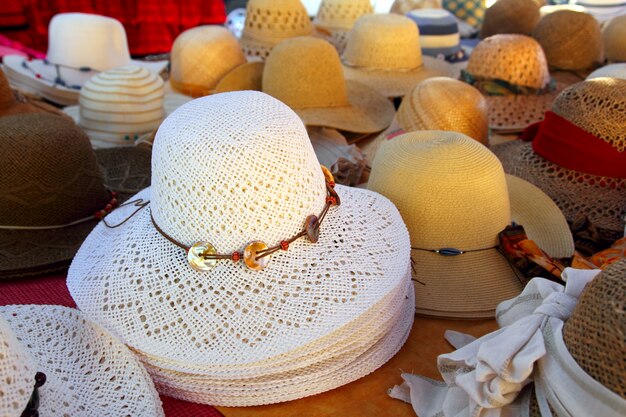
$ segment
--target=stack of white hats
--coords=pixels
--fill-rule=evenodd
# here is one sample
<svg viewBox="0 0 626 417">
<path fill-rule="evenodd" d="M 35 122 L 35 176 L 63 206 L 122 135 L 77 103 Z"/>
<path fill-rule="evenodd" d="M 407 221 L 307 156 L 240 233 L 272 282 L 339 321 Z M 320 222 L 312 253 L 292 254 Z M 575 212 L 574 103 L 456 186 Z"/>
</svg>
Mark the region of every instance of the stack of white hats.
<svg viewBox="0 0 626 417">
<path fill-rule="evenodd" d="M 390 359 L 405 342 L 413 321 L 414 296 L 410 273 L 410 245 L 407 230 L 396 208 L 387 199 L 374 192 L 332 184 L 332 179 L 323 173 L 300 118 L 283 103 L 263 93 L 248 91 L 206 96 L 184 104 L 161 124 L 153 148 L 152 188 L 144 190 L 106 218 L 107 225 L 100 223 L 81 247 L 68 273 L 68 288 L 82 311 L 121 337 L 146 366 L 160 391 L 184 400 L 228 406 L 258 405 L 290 400 L 330 390 L 368 374 Z M 270 256 L 259 257 L 261 248 L 274 248 Z"/>
</svg>

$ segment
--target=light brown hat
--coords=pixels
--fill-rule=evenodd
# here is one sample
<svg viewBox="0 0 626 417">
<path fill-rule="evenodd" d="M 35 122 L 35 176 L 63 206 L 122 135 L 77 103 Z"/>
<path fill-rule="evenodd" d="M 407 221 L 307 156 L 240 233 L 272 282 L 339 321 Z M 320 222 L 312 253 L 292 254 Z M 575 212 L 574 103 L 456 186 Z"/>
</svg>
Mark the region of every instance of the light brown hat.
<svg viewBox="0 0 626 417">
<path fill-rule="evenodd" d="M 28 98 L 22 94 L 12 89 L 3 70 L 0 67 L 0 117 L 25 113 L 49 113 L 59 115 L 64 115 L 61 111 L 55 107 L 45 103 L 42 101 Z"/>
<path fill-rule="evenodd" d="M 245 23 L 240 42 L 246 56 L 251 59 L 266 59 L 273 47 L 283 40 L 294 37 L 313 35 L 313 26 L 305 8 L 299 0 L 249 0 L 247 4 Z"/>
<path fill-rule="evenodd" d="M 265 63 L 262 83 L 264 92 L 278 99 L 293 109 L 300 117 L 306 125 L 331 127 L 351 132 L 370 133 L 382 131 L 390 124 L 394 114 L 393 104 L 386 98 L 367 86 L 358 82 L 344 79 L 339 57 L 335 49 L 327 42 L 321 39 L 310 37 L 299 37 L 282 41 L 272 50 Z"/>
<path fill-rule="evenodd" d="M 601 31 L 598 21 L 590 14 L 567 10 L 562 10 L 543 16 L 533 31 L 532 36 L 539 42 L 545 53 L 548 63 L 551 68 L 566 70 L 580 70 L 587 69 L 602 61 L 603 51 Z"/>
<path fill-rule="evenodd" d="M 262 79 L 264 66 L 264 62 L 260 61 L 244 63 L 243 64 L 235 68 L 228 73 L 220 80 L 215 88 L 214 93 L 220 93 L 232 91 L 238 91 L 249 90 L 262 91 Z"/>
<path fill-rule="evenodd" d="M 429 8 L 429 9 L 438 8 L 442 8 L 442 0 L 395 0 L 390 9 L 390 13 L 394 13 L 404 15 L 409 12 L 416 9 Z"/>
<path fill-rule="evenodd" d="M 604 52 L 607 59 L 611 62 L 626 62 L 626 14 L 612 18 L 604 27 L 603 32 Z"/>
<path fill-rule="evenodd" d="M 368 85 L 387 97 L 402 97 L 419 82 L 425 79 L 437 76 L 448 76 L 456 79 L 456 72 L 452 66 L 445 61 L 422 55 L 417 25 L 409 18 L 395 14 L 377 14 L 363 16 L 357 20 L 352 30 L 342 57 L 346 78 L 358 81 Z"/>
<path fill-rule="evenodd" d="M 498 34 L 519 34 L 530 35 L 540 19 L 540 7 L 538 3 L 533 0 L 498 0 L 486 9 L 484 18 L 479 37 L 484 38 Z"/>
<path fill-rule="evenodd" d="M 315 25 L 318 30 L 318 34 L 331 43 L 341 55 L 345 47 L 349 33 L 358 18 L 364 15 L 373 13 L 373 8 L 370 0 L 322 0 L 316 16 L 314 20 Z"/>
<path fill-rule="evenodd" d="M 220 80 L 231 70 L 245 63 L 246 59 L 236 38 L 225 28 L 221 26 L 201 26 L 184 31 L 177 37 L 172 47 L 171 58 L 170 84 L 175 91 L 193 97 L 199 97 L 211 94 Z"/>
</svg>

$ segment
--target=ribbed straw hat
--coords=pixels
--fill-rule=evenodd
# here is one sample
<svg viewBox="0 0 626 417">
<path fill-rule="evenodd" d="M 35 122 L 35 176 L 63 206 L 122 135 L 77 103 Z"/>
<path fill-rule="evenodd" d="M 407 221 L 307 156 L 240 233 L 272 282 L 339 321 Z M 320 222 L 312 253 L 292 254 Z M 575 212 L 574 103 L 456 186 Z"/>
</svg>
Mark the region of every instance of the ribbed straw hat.
<svg viewBox="0 0 626 417">
<path fill-rule="evenodd" d="M 441 0 L 395 0 L 390 9 L 390 13 L 394 13 L 404 15 L 409 12 L 413 10 L 425 8 L 429 8 L 434 9 L 442 8 L 442 4 Z"/>
<path fill-rule="evenodd" d="M 537 185 L 551 197 L 563 211 L 568 221 L 573 221 L 582 213 L 589 217 L 590 221 L 598 227 L 612 232 L 618 238 L 624 230 L 623 217 L 626 212 L 626 179 L 596 176 L 564 168 L 534 153 L 530 142 L 516 141 L 491 148 L 501 160 L 507 172 L 521 177 Z M 626 151 L 626 111 L 626 80 L 611 78 L 597 78 L 576 84 L 564 90 L 553 103 L 552 111 L 579 127 L 606 142 L 620 152 Z"/>
<path fill-rule="evenodd" d="M 496 156 L 480 143 L 458 132 L 424 131 L 404 134 L 394 138 L 381 147 L 374 161 L 368 187 L 385 195 L 396 205 L 408 227 L 411 240 L 416 298 L 416 310 L 418 314 L 441 317 L 472 318 L 492 318 L 498 303 L 519 293 L 523 287 L 513 268 L 497 250 L 498 235 L 511 221 L 513 208 L 508 193 L 524 196 L 514 202 L 529 200 L 534 207 L 526 205 L 513 216 L 514 221 L 525 226 L 529 236 L 544 247 L 551 246 L 551 252 L 573 253 L 573 242 L 563 215 L 549 198 L 535 187 L 517 178 L 508 181 Z M 453 247 L 466 252 L 456 256 L 445 256 L 430 251 Z M 547 245 L 545 240 L 552 240 L 556 235 L 560 236 Z"/>
<path fill-rule="evenodd" d="M 295 37 L 313 35 L 313 26 L 305 8 L 299 0 L 251 0 L 247 2 L 245 24 L 240 42 L 245 53 L 249 58 L 266 59 L 273 47 L 283 40 Z"/>
<path fill-rule="evenodd" d="M 609 62 L 626 62 L 626 15 L 625 15 L 615 17 L 609 21 L 609 23 L 604 26 L 603 33 L 604 53 Z"/>
<path fill-rule="evenodd" d="M 590 68 L 595 63 L 602 62 L 603 52 L 602 38 L 599 24 L 595 18 L 589 14 L 566 10 L 562 10 L 543 16 L 533 31 L 532 36 L 539 42 L 545 53 L 549 66 L 553 68 L 565 70 L 580 70 Z"/>
<path fill-rule="evenodd" d="M 493 35 L 500 34 L 517 34 L 530 35 L 540 19 L 539 4 L 533 0 L 498 0 L 486 9 L 483 22 L 480 33 L 480 38 L 486 38 Z"/>
<path fill-rule="evenodd" d="M 311 37 L 300 37 L 283 41 L 273 49 L 266 62 L 262 81 L 263 91 L 280 100 L 292 108 L 302 119 L 306 125 L 325 126 L 352 132 L 372 133 L 384 130 L 391 122 L 394 112 L 393 104 L 386 98 L 367 86 L 358 82 L 344 79 L 340 59 L 335 49 L 326 41 Z"/>
<path fill-rule="evenodd" d="M 409 18 L 394 14 L 364 15 L 357 20 L 352 30 L 342 57 L 346 78 L 362 82 L 375 89 L 387 97 L 398 97 L 403 96 L 420 81 L 427 78 L 438 76 L 449 76 L 455 78 L 455 72 L 451 66 L 444 61 L 422 55 L 417 25 Z"/>
<path fill-rule="evenodd" d="M 13 91 L 2 68 L 0 68 L 0 117 L 25 113 L 50 113 L 60 115 L 64 114 L 56 108 L 39 100 L 30 99 L 20 94 Z"/>
<path fill-rule="evenodd" d="M 610 64 L 599 68 L 587 76 L 586 80 L 589 80 L 595 78 L 609 77 L 614 78 L 626 79 L 626 63 L 622 63 Z"/>
<path fill-rule="evenodd" d="M 340 53 L 344 50 L 349 32 L 358 18 L 364 15 L 373 13 L 373 8 L 370 0 L 322 0 L 314 21 L 315 26 L 322 29 L 321 34 L 325 31 L 329 33 L 325 37 Z"/>
</svg>

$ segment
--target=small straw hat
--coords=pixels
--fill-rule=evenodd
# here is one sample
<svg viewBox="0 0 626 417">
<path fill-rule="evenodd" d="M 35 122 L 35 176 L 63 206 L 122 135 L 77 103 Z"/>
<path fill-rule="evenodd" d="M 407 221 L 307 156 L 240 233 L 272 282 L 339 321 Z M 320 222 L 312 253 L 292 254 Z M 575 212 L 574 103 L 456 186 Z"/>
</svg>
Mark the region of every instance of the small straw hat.
<svg viewBox="0 0 626 417">
<path fill-rule="evenodd" d="M 489 7 L 485 12 L 484 20 L 480 32 L 480 38 L 486 38 L 493 35 L 500 34 L 517 34 L 530 35 L 540 19 L 539 4 L 533 0 L 498 0 Z"/>
<path fill-rule="evenodd" d="M 312 35 L 314 31 L 312 24 L 305 8 L 299 0 L 249 0 L 246 9 L 246 18 L 244 28 L 240 42 L 244 52 L 249 59 L 265 60 L 274 46 L 283 40 L 295 37 Z"/>
<path fill-rule="evenodd" d="M 626 14 L 624 15 L 615 17 L 612 19 L 605 25 L 602 33 L 603 37 L 604 51 L 606 58 L 609 62 L 626 62 Z"/>
<path fill-rule="evenodd" d="M 562 10 L 543 16 L 533 31 L 532 35 L 539 43 L 544 51 L 550 68 L 565 70 L 582 70 L 591 68 L 593 65 L 602 61 L 603 54 L 602 37 L 600 27 L 597 21 L 590 14 L 566 10 Z"/>
<path fill-rule="evenodd" d="M 437 76 L 449 76 L 456 79 L 455 69 L 445 61 L 422 55 L 418 29 L 416 24 L 409 18 L 395 14 L 364 15 L 357 20 L 352 30 L 342 57 L 346 78 L 361 82 L 375 89 L 386 97 L 402 97 L 419 82 L 425 79 Z"/>
<path fill-rule="evenodd" d="M 405 15 L 409 12 L 418 9 L 442 9 L 442 4 L 441 0 L 395 0 L 391 6 L 390 13 Z"/>
<path fill-rule="evenodd" d="M 373 8 L 370 0 L 322 0 L 316 16 L 313 22 L 317 29 L 322 29 L 319 34 L 328 33 L 323 38 L 329 41 L 337 50 L 341 54 L 345 48 L 348 35 L 358 18 L 364 15 L 373 13 Z"/>
<path fill-rule="evenodd" d="M 321 39 L 310 37 L 299 37 L 286 40 L 277 45 L 266 60 L 262 81 L 263 91 L 280 100 L 292 108 L 301 118 L 306 125 L 331 127 L 349 132 L 368 133 L 380 132 L 390 125 L 394 112 L 393 103 L 365 84 L 352 80 L 345 80 L 339 57 L 335 49 L 327 42 Z"/>
<path fill-rule="evenodd" d="M 172 47 L 171 58 L 170 84 L 175 91 L 193 97 L 198 97 L 211 94 L 220 80 L 230 71 L 246 62 L 245 57 L 236 38 L 225 28 L 219 26 L 201 26 L 184 31 L 177 37 Z"/>
<path fill-rule="evenodd" d="M 396 205 L 407 225 L 411 239 L 417 313 L 430 316 L 456 318 L 491 318 L 499 301 L 518 294 L 523 287 L 516 271 L 498 251 L 498 235 L 512 220 L 523 225 L 529 237 L 554 257 L 571 256 L 574 250 L 573 240 L 565 219 L 553 201 L 536 187 L 518 178 L 505 176 L 502 166 L 495 155 L 477 141 L 457 132 L 423 131 L 399 135 L 381 147 L 374 161 L 367 188 L 384 194 Z M 446 248 L 452 251 L 465 251 L 457 256 L 444 256 L 446 251 L 434 252 Z"/>
<path fill-rule="evenodd" d="M 25 96 L 17 91 L 12 89 L 2 68 L 0 68 L 0 117 L 17 114 L 30 113 L 48 113 L 60 115 L 64 115 L 59 109 L 40 100 L 33 99 Z"/>
<path fill-rule="evenodd" d="M 586 81 L 594 78 L 608 77 L 615 78 L 626 79 L 626 62 L 624 63 L 620 63 L 610 64 L 599 68 L 587 76 Z"/>
</svg>

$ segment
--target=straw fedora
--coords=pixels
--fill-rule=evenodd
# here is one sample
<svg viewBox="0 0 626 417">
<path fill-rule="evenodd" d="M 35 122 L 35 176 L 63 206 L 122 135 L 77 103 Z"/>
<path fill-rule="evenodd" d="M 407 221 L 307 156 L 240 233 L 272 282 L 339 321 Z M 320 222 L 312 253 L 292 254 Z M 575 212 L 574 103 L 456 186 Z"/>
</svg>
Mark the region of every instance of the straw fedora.
<svg viewBox="0 0 626 417">
<path fill-rule="evenodd" d="M 442 9 L 442 4 L 441 0 L 395 0 L 392 5 L 390 9 L 390 13 L 405 15 L 411 11 L 419 9 Z"/>
<path fill-rule="evenodd" d="M 319 35 L 331 43 L 337 50 L 341 54 L 345 48 L 348 35 L 358 18 L 364 15 L 373 13 L 373 8 L 370 0 L 322 0 L 316 16 L 313 21 Z"/>
<path fill-rule="evenodd" d="M 483 22 L 480 33 L 480 38 L 486 38 L 498 34 L 517 34 L 530 35 L 540 19 L 539 4 L 533 0 L 498 0 L 486 9 Z"/>
<path fill-rule="evenodd" d="M 12 89 L 2 69 L 0 67 L 0 117 L 17 114 L 30 113 L 49 113 L 59 115 L 63 115 L 63 113 L 57 108 L 42 101 L 27 97 L 17 91 Z"/>
<path fill-rule="evenodd" d="M 574 249 L 573 240 L 565 219 L 553 201 L 536 187 L 518 178 L 505 176 L 502 166 L 495 155 L 477 141 L 457 132 L 423 131 L 399 135 L 381 147 L 374 161 L 368 187 L 388 197 L 398 208 L 410 231 L 416 298 L 416 313 L 424 315 L 452 318 L 484 318 L 493 317 L 496 306 L 502 300 L 518 294 L 523 287 L 517 272 L 498 251 L 498 235 L 512 220 L 523 225 L 530 239 L 534 240 L 547 252 L 556 257 L 572 256 Z M 445 256 L 449 252 L 458 256 Z"/>
<path fill-rule="evenodd" d="M 62 105 L 70 105 L 77 104 L 81 86 L 96 73 L 117 67 L 131 64 L 144 67 L 157 74 L 164 70 L 168 61 L 150 62 L 131 60 L 124 28 L 120 22 L 112 18 L 92 14 L 74 13 L 62 13 L 54 16 L 49 23 L 49 41 L 46 59 L 28 60 L 22 56 L 12 55 L 5 56 L 3 62 L 7 76 L 12 85 L 27 92 L 39 95 L 55 103 Z"/>
<path fill-rule="evenodd" d="M 265 60 L 274 46 L 283 40 L 295 37 L 312 35 L 314 30 L 306 10 L 299 0 L 251 0 L 247 2 L 245 24 L 240 42 L 244 52 L 249 59 Z"/>
<path fill-rule="evenodd" d="M 347 79 L 358 81 L 371 87 L 386 97 L 402 97 L 415 85 L 422 80 L 437 76 L 449 76 L 456 79 L 455 70 L 449 63 L 426 56 L 422 56 L 418 29 L 414 22 L 407 17 L 394 14 L 365 15 L 358 19 L 353 28 L 342 57 L 343 67 Z"/>
<path fill-rule="evenodd" d="M 108 150 L 95 155 L 84 132 L 67 118 L 46 114 L 34 113 L 0 117 L 0 158 L 3 169 L 0 181 L 0 279 L 54 272 L 65 269 L 85 237 L 97 223 L 97 219 L 112 209 L 116 202 L 128 197 L 128 192 L 137 192 L 132 186 L 144 187 L 148 184 L 150 167 L 149 152 L 141 149 Z"/>
<path fill-rule="evenodd" d="M 626 79 L 626 63 L 616 63 L 614 64 L 610 64 L 599 68 L 591 73 L 587 76 L 586 81 L 594 78 L 607 77 Z"/>
<path fill-rule="evenodd" d="M 162 78 L 140 67 L 126 66 L 99 73 L 86 82 L 81 90 L 79 106 L 69 106 L 63 109 L 87 134 L 94 148 L 102 148 L 133 145 L 143 136 L 150 133 L 158 127 L 163 119 L 181 105 L 190 100 L 189 97 L 179 94 L 164 92 L 164 83 Z"/>
<path fill-rule="evenodd" d="M 604 51 L 606 58 L 609 62 L 626 62 L 626 14 L 624 15 L 615 17 L 612 19 L 604 26 L 602 34 L 603 38 Z"/>
<path fill-rule="evenodd" d="M 107 415 L 164 416 L 160 399 L 148 374 L 129 349 L 104 329 L 88 320 L 80 311 L 60 306 L 44 305 L 14 305 L 0 307 L 0 374 L 3 384 L 0 399 L 0 413 L 7 417 L 30 416 L 102 416 Z"/>
<path fill-rule="evenodd" d="M 201 26 L 184 31 L 177 37 L 172 47 L 171 60 L 170 84 L 175 91 L 193 97 L 199 97 L 211 94 L 222 77 L 235 68 L 245 63 L 246 59 L 237 40 L 226 28 L 219 26 Z"/>
<path fill-rule="evenodd" d="M 532 142 L 520 141 L 494 146 L 491 150 L 498 155 L 506 171 L 530 181 L 550 195 L 563 211 L 567 219 L 572 222 L 583 212 L 593 224 L 618 238 L 623 234 L 624 226 L 623 218 L 626 211 L 626 176 L 624 172 L 623 152 L 626 145 L 624 134 L 626 126 L 623 109 L 626 104 L 626 80 L 611 78 L 597 78 L 573 85 L 562 92 L 552 105 L 553 116 L 549 122 L 537 125 L 527 132 Z"/>
<path fill-rule="evenodd" d="M 264 92 L 280 100 L 292 108 L 301 118 L 306 125 L 331 127 L 345 131 L 363 133 L 374 133 L 384 130 L 391 122 L 394 112 L 393 104 L 386 98 L 368 86 L 353 80 L 345 80 L 339 57 L 335 49 L 327 42 L 321 39 L 310 37 L 299 37 L 283 41 L 273 49 L 265 63 L 262 84 Z"/>
<path fill-rule="evenodd" d="M 179 398 L 225 405 L 250 405 L 294 399 L 336 387 L 371 372 L 394 355 L 405 340 L 412 321 L 412 290 L 409 275 L 409 237 L 398 211 L 386 198 L 368 191 L 336 185 L 322 172 L 301 119 L 289 108 L 266 94 L 249 91 L 211 95 L 184 104 L 162 123 L 154 143 L 152 187 L 139 192 L 131 201 L 144 203 L 141 211 L 128 205 L 113 212 L 99 225 L 85 241 L 68 272 L 68 287 L 79 308 L 92 319 L 116 333 L 142 358 L 160 387 Z M 280 246 L 264 259 L 258 258 L 264 243 Z M 132 294 L 133 308 L 121 308 Z M 211 258 L 210 252 L 229 255 L 225 258 Z M 195 245 L 189 253 L 177 245 Z"/>
</svg>

